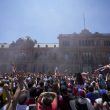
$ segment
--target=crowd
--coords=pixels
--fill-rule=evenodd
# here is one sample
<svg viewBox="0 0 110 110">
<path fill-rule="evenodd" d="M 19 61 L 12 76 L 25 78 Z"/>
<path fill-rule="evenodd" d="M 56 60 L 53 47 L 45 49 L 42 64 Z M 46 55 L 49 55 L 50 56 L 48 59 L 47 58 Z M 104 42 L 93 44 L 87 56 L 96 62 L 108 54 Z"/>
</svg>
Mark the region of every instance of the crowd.
<svg viewBox="0 0 110 110">
<path fill-rule="evenodd" d="M 0 110 L 110 110 L 110 75 L 109 73 L 105 74 L 103 74 L 101 70 L 97 74 L 91 75 L 88 74 L 86 77 L 82 77 L 81 73 L 77 73 L 70 75 L 66 75 L 64 74 L 56 76 L 51 74 L 44 74 L 24 73 L 24 71 L 20 71 L 16 74 L 17 73 L 5 73 L 0 75 Z"/>
</svg>

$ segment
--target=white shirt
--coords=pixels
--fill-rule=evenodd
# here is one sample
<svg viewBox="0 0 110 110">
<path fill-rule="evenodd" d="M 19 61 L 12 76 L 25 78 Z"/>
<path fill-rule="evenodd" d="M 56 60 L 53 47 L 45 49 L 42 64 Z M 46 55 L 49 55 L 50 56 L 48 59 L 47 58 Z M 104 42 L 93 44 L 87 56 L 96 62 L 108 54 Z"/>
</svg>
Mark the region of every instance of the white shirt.
<svg viewBox="0 0 110 110">
<path fill-rule="evenodd" d="M 29 107 L 26 105 L 21 105 L 17 104 L 16 109 L 17 110 L 29 110 Z"/>
<path fill-rule="evenodd" d="M 98 102 L 102 103 L 102 98 L 99 98 L 94 101 L 98 104 L 100 103 Z M 106 110 L 108 109 L 104 106 L 102 110 Z"/>
<path fill-rule="evenodd" d="M 29 110 L 29 107 L 26 105 L 21 105 L 17 104 L 16 109 L 17 110 Z M 5 106 L 3 106 L 0 110 L 7 110 Z"/>
</svg>

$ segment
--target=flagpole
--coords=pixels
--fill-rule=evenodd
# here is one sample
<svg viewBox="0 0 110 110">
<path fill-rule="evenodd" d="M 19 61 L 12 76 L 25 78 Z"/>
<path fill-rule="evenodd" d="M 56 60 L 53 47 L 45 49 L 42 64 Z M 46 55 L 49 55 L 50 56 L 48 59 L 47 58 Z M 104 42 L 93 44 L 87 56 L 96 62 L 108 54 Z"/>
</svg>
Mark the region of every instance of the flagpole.
<svg viewBox="0 0 110 110">
<path fill-rule="evenodd" d="M 84 13 L 83 13 L 84 25 L 84 30 L 85 28 L 85 20 Z"/>
</svg>

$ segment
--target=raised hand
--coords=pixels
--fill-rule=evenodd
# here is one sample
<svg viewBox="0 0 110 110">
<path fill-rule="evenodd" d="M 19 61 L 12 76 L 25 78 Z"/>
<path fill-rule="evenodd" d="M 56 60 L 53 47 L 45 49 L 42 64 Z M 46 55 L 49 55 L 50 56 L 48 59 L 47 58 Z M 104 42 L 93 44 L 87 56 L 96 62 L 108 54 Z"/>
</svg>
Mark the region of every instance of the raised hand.
<svg viewBox="0 0 110 110">
<path fill-rule="evenodd" d="M 8 89 L 8 84 L 5 83 L 3 88 L 6 89 Z"/>
</svg>

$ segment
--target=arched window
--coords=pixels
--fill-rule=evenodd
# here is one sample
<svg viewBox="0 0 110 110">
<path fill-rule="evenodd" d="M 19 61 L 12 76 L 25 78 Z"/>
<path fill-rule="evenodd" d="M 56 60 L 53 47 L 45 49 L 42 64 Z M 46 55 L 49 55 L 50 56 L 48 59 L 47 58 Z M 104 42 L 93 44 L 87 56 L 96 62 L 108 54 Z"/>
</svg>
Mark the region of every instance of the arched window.
<svg viewBox="0 0 110 110">
<path fill-rule="evenodd" d="M 65 53 L 64 55 L 64 59 L 67 60 L 68 60 L 68 53 Z"/>
</svg>

